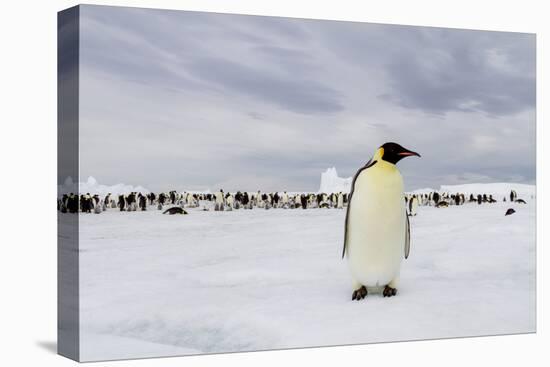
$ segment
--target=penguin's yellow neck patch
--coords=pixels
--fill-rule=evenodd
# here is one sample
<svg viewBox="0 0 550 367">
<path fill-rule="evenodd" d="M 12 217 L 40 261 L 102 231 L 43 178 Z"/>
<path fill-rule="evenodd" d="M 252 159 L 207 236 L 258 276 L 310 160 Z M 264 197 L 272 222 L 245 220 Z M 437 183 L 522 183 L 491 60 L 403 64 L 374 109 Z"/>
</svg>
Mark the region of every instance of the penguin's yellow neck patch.
<svg viewBox="0 0 550 367">
<path fill-rule="evenodd" d="M 373 160 L 375 160 L 379 161 L 383 158 L 384 152 L 384 148 L 380 147 L 376 152 L 374 156 L 373 155 Z"/>
<path fill-rule="evenodd" d="M 395 165 L 384 160 L 383 161 L 384 152 L 384 148 L 380 147 L 376 152 L 374 156 L 373 155 L 373 160 L 375 160 L 378 162 L 376 166 L 377 170 L 389 171 L 393 171 L 397 170 L 397 169 Z"/>
</svg>

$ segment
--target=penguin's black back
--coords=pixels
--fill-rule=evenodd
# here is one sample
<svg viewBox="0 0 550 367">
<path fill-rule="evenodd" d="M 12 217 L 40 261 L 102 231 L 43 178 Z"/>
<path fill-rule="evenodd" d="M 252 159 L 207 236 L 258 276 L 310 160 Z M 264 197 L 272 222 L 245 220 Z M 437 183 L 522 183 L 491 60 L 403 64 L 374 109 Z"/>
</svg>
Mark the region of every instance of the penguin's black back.
<svg viewBox="0 0 550 367">
<path fill-rule="evenodd" d="M 167 214 L 171 215 L 178 214 L 188 214 L 183 208 L 179 207 L 172 207 L 163 212 L 163 214 Z"/>
</svg>

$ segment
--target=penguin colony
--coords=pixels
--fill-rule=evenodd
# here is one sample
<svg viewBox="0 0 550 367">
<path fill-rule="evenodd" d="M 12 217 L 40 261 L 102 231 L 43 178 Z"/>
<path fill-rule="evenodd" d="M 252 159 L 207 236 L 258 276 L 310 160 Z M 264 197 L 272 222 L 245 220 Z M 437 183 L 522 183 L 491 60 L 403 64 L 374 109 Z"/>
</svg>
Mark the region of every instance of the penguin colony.
<svg viewBox="0 0 550 367">
<path fill-rule="evenodd" d="M 102 198 L 97 194 L 88 193 L 79 195 L 72 193 L 63 195 L 57 202 L 57 210 L 66 213 L 101 213 L 107 210 L 115 210 L 123 212 L 144 211 L 154 209 L 162 210 L 167 206 L 177 206 L 183 208 L 207 208 L 210 202 L 215 211 L 230 211 L 240 209 L 308 209 L 327 208 L 342 209 L 347 208 L 349 194 L 340 192 L 334 193 L 305 193 L 293 194 L 282 192 L 263 193 L 259 191 L 251 194 L 247 192 L 225 193 L 221 190 L 215 194 L 180 193 L 176 191 L 143 194 L 138 192 L 134 192 L 124 195 L 115 196 L 108 194 Z M 481 204 L 498 202 L 492 195 L 455 193 L 454 194 L 434 192 L 419 194 L 404 194 L 405 208 L 409 216 L 417 216 L 418 207 L 429 206 L 440 208 L 471 203 Z M 525 204 L 525 200 L 518 198 L 514 191 L 510 202 Z M 507 202 L 507 196 L 502 201 Z"/>
<path fill-rule="evenodd" d="M 255 193 L 237 191 L 236 193 L 231 193 L 221 190 L 215 193 L 190 193 L 186 192 L 180 193 L 176 191 L 143 194 L 138 192 L 132 192 L 126 195 L 115 196 L 108 194 L 104 197 L 88 193 L 80 195 L 72 193 L 63 195 L 58 201 L 57 206 L 58 210 L 64 213 L 99 213 L 111 209 L 123 212 L 144 211 L 154 208 L 161 210 L 167 206 L 176 206 L 182 208 L 197 208 L 201 207 L 206 210 L 211 207 L 216 211 L 229 211 L 241 209 L 300 209 L 329 208 L 342 209 L 347 206 L 348 194 L 340 192 L 336 193 L 293 193 L 281 192 L 263 193 L 259 191 Z"/>
</svg>

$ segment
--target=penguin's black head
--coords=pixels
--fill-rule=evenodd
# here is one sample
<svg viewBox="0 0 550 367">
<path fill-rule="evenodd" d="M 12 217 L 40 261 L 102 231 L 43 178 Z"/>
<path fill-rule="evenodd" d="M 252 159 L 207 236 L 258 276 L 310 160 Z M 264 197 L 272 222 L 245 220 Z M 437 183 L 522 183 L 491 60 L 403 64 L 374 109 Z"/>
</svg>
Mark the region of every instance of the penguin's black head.
<svg viewBox="0 0 550 367">
<path fill-rule="evenodd" d="M 381 153 L 381 157 L 383 160 L 393 164 L 395 164 L 402 159 L 409 156 L 415 156 L 420 157 L 420 154 L 409 150 L 396 143 L 392 142 L 387 142 L 380 147 Z"/>
</svg>

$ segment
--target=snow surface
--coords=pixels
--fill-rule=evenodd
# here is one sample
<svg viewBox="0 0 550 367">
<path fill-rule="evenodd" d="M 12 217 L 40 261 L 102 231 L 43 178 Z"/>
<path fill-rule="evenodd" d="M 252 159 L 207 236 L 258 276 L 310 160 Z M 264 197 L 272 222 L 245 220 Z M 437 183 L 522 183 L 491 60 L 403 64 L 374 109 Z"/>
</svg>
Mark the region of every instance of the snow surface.
<svg viewBox="0 0 550 367">
<path fill-rule="evenodd" d="M 351 301 L 351 283 L 346 261 L 341 259 L 343 228 L 345 209 L 265 210 L 261 209 L 218 212 L 189 209 L 189 215 L 167 216 L 152 208 L 145 212 L 120 212 L 114 209 L 100 214 L 80 214 L 80 282 L 81 356 L 84 361 L 144 357 L 257 350 L 531 332 L 535 332 L 535 202 L 526 197 L 527 205 L 504 203 L 455 206 L 447 208 L 419 207 L 417 217 L 411 217 L 412 241 L 410 258 L 403 262 L 400 285 L 397 297 L 387 298 L 371 292 L 363 302 Z M 508 207 L 514 207 L 517 213 L 505 217 L 504 213 Z"/>
</svg>

